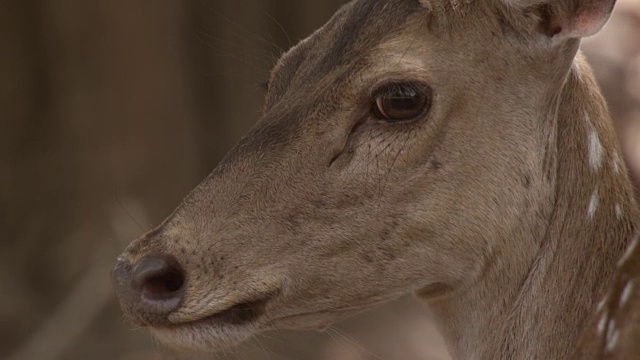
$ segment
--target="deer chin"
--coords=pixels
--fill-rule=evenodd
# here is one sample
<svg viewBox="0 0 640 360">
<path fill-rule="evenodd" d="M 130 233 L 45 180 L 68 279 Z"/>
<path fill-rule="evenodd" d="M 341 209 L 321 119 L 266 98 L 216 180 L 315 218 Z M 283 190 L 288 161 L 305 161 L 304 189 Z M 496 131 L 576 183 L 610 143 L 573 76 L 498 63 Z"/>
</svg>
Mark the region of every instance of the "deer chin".
<svg viewBox="0 0 640 360">
<path fill-rule="evenodd" d="M 150 330 L 152 336 L 165 346 L 174 350 L 189 352 L 214 352 L 223 350 L 237 345 L 249 339 L 259 331 L 258 327 L 254 323 L 238 324 L 220 324 L 207 318 L 200 320 L 163 327 L 152 327 Z"/>
<path fill-rule="evenodd" d="M 347 318 L 369 309 L 369 307 L 365 307 L 361 308 L 340 309 L 317 311 L 281 317 L 272 321 L 267 325 L 270 328 L 284 329 L 302 331 L 324 331 L 333 325 Z"/>
<path fill-rule="evenodd" d="M 391 296 L 387 297 L 374 299 L 357 305 L 346 306 L 301 312 L 273 317 L 265 326 L 266 329 L 282 329 L 302 331 L 317 331 L 321 332 L 326 330 L 333 325 L 358 314 L 374 309 L 397 298 L 397 296 Z"/>
</svg>

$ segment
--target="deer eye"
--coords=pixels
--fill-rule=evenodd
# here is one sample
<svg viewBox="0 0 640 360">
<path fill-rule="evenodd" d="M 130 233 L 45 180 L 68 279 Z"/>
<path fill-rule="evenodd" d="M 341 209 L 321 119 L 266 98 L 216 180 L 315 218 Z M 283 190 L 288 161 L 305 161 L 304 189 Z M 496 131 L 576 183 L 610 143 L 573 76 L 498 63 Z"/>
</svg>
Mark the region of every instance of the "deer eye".
<svg viewBox="0 0 640 360">
<path fill-rule="evenodd" d="M 378 119 L 390 122 L 397 122 L 413 120 L 424 114 L 430 108 L 432 99 L 432 90 L 427 86 L 422 84 L 412 83 L 392 83 L 384 86 L 374 93 L 374 102 L 372 108 L 373 115 Z"/>
</svg>

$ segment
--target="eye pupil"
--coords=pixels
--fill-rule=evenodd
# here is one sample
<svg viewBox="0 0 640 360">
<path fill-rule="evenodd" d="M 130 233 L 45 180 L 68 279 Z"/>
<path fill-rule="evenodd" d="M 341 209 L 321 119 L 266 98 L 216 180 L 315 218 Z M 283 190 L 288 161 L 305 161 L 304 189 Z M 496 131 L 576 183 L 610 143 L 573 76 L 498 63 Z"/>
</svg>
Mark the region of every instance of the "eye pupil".
<svg viewBox="0 0 640 360">
<path fill-rule="evenodd" d="M 374 114 L 378 119 L 389 121 L 405 121 L 414 119 L 423 114 L 430 104 L 430 92 L 427 87 L 410 84 L 395 84 L 381 88 L 375 97 Z"/>
</svg>

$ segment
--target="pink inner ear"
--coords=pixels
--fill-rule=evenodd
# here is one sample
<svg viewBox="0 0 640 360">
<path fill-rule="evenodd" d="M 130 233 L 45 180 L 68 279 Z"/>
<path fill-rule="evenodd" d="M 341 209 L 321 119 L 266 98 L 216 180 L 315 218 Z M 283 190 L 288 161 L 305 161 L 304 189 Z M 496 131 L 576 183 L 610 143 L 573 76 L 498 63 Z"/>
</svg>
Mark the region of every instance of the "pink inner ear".
<svg viewBox="0 0 640 360">
<path fill-rule="evenodd" d="M 607 22 L 613 10 L 616 0 L 501 0 L 506 5 L 522 9 L 535 6 L 549 10 L 549 13 L 545 13 L 543 17 L 546 23 L 544 29 L 548 36 L 557 36 L 567 38 L 580 38 L 593 35 L 599 31 Z"/>
<path fill-rule="evenodd" d="M 611 13 L 608 9 L 605 13 L 602 9 L 591 7 L 584 10 L 573 19 L 563 32 L 563 35 L 568 37 L 579 38 L 590 36 L 601 30 L 608 20 Z"/>
</svg>

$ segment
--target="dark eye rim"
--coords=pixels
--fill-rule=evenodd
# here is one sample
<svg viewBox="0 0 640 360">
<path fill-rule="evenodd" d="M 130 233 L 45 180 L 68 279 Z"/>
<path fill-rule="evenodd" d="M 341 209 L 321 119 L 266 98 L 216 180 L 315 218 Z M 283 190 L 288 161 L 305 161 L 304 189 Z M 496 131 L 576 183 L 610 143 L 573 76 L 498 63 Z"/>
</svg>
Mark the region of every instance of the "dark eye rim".
<svg viewBox="0 0 640 360">
<path fill-rule="evenodd" d="M 432 109 L 434 93 L 432 88 L 427 84 L 421 81 L 403 80 L 393 80 L 381 84 L 371 93 L 370 100 L 370 112 L 374 119 L 378 121 L 392 124 L 407 123 L 414 122 L 421 118 Z M 384 115 L 382 111 L 378 107 L 378 99 L 382 96 L 389 95 L 403 87 L 411 90 L 425 97 L 424 105 L 420 112 L 410 118 L 402 119 L 394 119 Z"/>
</svg>

